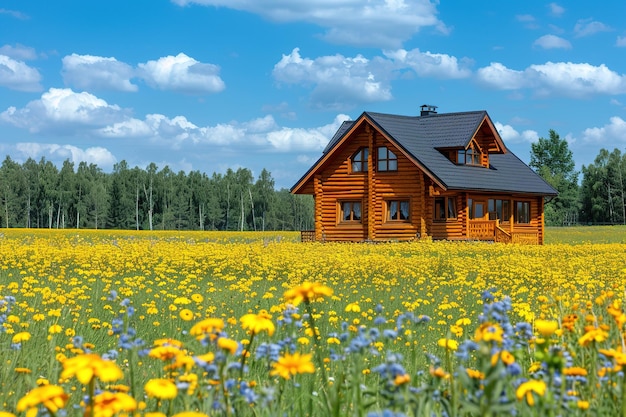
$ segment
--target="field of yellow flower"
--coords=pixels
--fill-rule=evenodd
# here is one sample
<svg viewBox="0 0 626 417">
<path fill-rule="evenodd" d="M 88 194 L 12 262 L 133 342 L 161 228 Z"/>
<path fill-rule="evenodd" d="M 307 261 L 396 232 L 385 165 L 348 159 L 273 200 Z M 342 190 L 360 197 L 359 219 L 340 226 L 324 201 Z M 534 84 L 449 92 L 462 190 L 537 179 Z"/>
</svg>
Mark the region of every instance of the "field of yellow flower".
<svg viewBox="0 0 626 417">
<path fill-rule="evenodd" d="M 0 417 L 46 415 L 107 417 L 140 413 L 149 417 L 234 415 L 345 416 L 497 415 L 514 411 L 519 415 L 585 415 L 591 409 L 603 415 L 626 415 L 626 358 L 624 301 L 626 286 L 626 227 L 549 229 L 544 247 L 468 242 L 420 242 L 385 244 L 301 244 L 297 233 L 138 232 L 31 230 L 3 230 L 0 234 Z"/>
</svg>

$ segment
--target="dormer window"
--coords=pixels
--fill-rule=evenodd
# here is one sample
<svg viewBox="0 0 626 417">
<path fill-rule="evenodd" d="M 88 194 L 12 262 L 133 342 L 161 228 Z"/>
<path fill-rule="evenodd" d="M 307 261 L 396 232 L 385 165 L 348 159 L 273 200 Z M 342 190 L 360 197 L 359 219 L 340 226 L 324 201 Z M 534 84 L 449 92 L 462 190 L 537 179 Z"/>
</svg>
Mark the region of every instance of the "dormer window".
<svg viewBox="0 0 626 417">
<path fill-rule="evenodd" d="M 368 172 L 368 162 L 367 164 L 368 156 L 368 148 L 361 148 L 352 156 L 351 161 L 351 172 L 355 173 Z"/>
<path fill-rule="evenodd" d="M 390 150 L 386 147 L 379 147 L 377 157 L 377 169 L 379 172 L 388 171 L 398 171 L 398 160 L 396 155 Z"/>
<path fill-rule="evenodd" d="M 457 155 L 457 163 L 463 165 L 474 165 L 478 166 L 482 165 L 481 162 L 481 153 L 479 149 L 472 143 L 467 149 L 458 150 Z"/>
</svg>

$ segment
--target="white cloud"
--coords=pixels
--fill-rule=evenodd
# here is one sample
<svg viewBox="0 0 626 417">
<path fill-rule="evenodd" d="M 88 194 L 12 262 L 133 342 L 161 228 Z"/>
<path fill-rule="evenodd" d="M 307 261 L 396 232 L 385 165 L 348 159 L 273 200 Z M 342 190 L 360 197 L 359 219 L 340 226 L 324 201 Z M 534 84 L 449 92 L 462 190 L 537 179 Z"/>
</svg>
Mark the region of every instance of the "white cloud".
<svg viewBox="0 0 626 417">
<path fill-rule="evenodd" d="M 405 41 L 409 39 L 422 28 L 431 27 L 442 33 L 448 34 L 449 30 L 437 17 L 437 1 L 425 0 L 330 0 L 298 1 L 269 0 L 171 0 L 181 6 L 192 4 L 225 7 L 257 14 L 274 21 L 283 22 L 307 22 L 326 28 L 324 38 L 329 41 L 335 43 L 365 46 L 390 47 L 399 47 Z"/>
<path fill-rule="evenodd" d="M 314 59 L 302 58 L 299 53 L 299 49 L 295 48 L 289 55 L 283 55 L 282 59 L 274 66 L 273 73 L 274 78 L 281 83 L 313 85 L 312 100 L 316 106 L 330 108 L 348 108 L 356 102 L 362 103 L 389 100 L 391 96 L 389 81 L 384 74 L 383 79 L 378 79 L 376 73 L 382 72 L 377 65 L 360 55 L 352 58 L 339 55 L 321 57 Z"/>
<path fill-rule="evenodd" d="M 574 28 L 575 36 L 578 37 L 584 37 L 592 35 L 601 32 L 607 32 L 612 30 L 610 27 L 600 22 L 589 19 L 584 19 L 577 21 Z"/>
<path fill-rule="evenodd" d="M 105 126 L 110 123 L 115 123 L 124 117 L 123 111 L 116 105 L 109 105 L 106 101 L 86 92 L 76 93 L 70 89 L 61 89 L 51 88 L 42 95 L 40 99 L 29 102 L 24 108 L 20 109 L 10 107 L 0 114 L 0 121 L 22 128 L 26 128 L 32 132 L 38 132 L 42 130 L 62 130 L 69 129 L 73 130 L 78 126 Z"/>
<path fill-rule="evenodd" d="M 62 72 L 63 78 L 65 83 L 74 87 L 85 90 L 100 89 L 134 92 L 138 90 L 137 86 L 131 83 L 130 80 L 134 75 L 134 71 L 130 65 L 119 61 L 112 57 L 103 57 L 88 55 L 81 55 L 74 54 L 63 57 L 62 61 L 63 65 Z"/>
<path fill-rule="evenodd" d="M 552 2 L 554 3 L 550 3 L 548 6 L 550 10 L 550 13 L 551 15 L 559 17 L 564 14 L 565 10 L 564 8 L 556 3 Z"/>
<path fill-rule="evenodd" d="M 3 45 L 0 49 L 0 55 L 5 55 L 11 58 L 18 60 L 24 61 L 36 59 L 37 55 L 34 48 L 29 47 L 19 44 L 15 46 L 7 45 Z"/>
<path fill-rule="evenodd" d="M 351 119 L 346 115 L 341 114 L 336 116 L 333 122 L 324 126 L 317 128 L 310 129 L 294 128 L 284 128 L 267 133 L 267 140 L 276 150 L 284 152 L 299 151 L 322 151 L 330 139 L 338 129 L 343 121 Z"/>
<path fill-rule="evenodd" d="M 509 69 L 500 63 L 491 63 L 489 66 L 481 68 L 477 71 L 477 78 L 482 82 L 498 89 L 507 90 L 511 90 L 523 88 L 525 85 L 524 74 L 523 72 Z"/>
<path fill-rule="evenodd" d="M 616 46 L 619 47 L 626 47 L 626 36 L 618 36 L 616 40 Z"/>
<path fill-rule="evenodd" d="M 444 79 L 465 78 L 471 76 L 471 71 L 466 66 L 470 63 L 465 60 L 460 64 L 456 57 L 445 54 L 440 54 L 428 52 L 422 52 L 418 49 L 407 51 L 403 49 L 393 51 L 385 51 L 384 54 L 394 60 L 395 68 L 411 68 L 419 77 L 430 77 Z"/>
<path fill-rule="evenodd" d="M 537 132 L 533 130 L 526 130 L 520 133 L 511 126 L 509 125 L 504 125 L 498 122 L 495 122 L 496 129 L 500 135 L 503 140 L 505 144 L 510 143 L 512 144 L 517 143 L 531 143 L 537 141 L 539 137 Z"/>
<path fill-rule="evenodd" d="M 580 97 L 598 94 L 616 95 L 626 93 L 626 75 L 620 75 L 610 69 L 603 64 L 599 66 L 583 63 L 560 62 L 556 63 L 549 62 L 541 65 L 532 65 L 523 71 L 512 70 L 499 63 L 493 63 L 489 66 L 479 69 L 477 73 L 478 80 L 485 84 L 497 89 L 507 90 L 527 88 L 535 90 L 536 94 L 543 96 L 553 94 L 571 97 Z"/>
<path fill-rule="evenodd" d="M 101 168 L 111 168 L 117 161 L 113 154 L 105 148 L 101 147 L 91 147 L 84 149 L 71 145 L 48 144 L 38 143 L 16 143 L 16 149 L 27 158 L 39 159 L 44 156 L 47 160 L 64 160 L 68 159 L 76 165 L 81 162 L 93 163 L 97 165 Z"/>
<path fill-rule="evenodd" d="M 176 56 L 172 56 L 162 57 L 155 61 L 150 61 L 138 65 L 140 72 L 140 76 L 149 84 L 157 88 L 164 90 L 170 90 L 191 93 L 216 93 L 224 90 L 225 84 L 219 75 L 220 69 L 218 66 L 199 62 L 183 53 L 180 53 Z"/>
<path fill-rule="evenodd" d="M 555 49 L 559 48 L 564 49 L 571 49 L 572 47 L 571 43 L 565 39 L 554 35 L 548 34 L 550 35 L 545 35 L 539 38 L 532 44 L 538 46 L 544 49 Z"/>
<path fill-rule="evenodd" d="M 615 116 L 610 118 L 610 123 L 600 127 L 587 128 L 583 131 L 582 136 L 583 141 L 597 143 L 608 143 L 612 144 L 619 143 L 626 143 L 626 121 L 617 116 Z"/>
<path fill-rule="evenodd" d="M 34 91 L 39 91 L 43 88 L 40 83 L 41 79 L 40 73 L 35 69 L 28 66 L 22 61 L 15 60 L 6 55 L 0 54 L 0 86 L 3 86 L 13 90 L 33 92 Z"/>
</svg>

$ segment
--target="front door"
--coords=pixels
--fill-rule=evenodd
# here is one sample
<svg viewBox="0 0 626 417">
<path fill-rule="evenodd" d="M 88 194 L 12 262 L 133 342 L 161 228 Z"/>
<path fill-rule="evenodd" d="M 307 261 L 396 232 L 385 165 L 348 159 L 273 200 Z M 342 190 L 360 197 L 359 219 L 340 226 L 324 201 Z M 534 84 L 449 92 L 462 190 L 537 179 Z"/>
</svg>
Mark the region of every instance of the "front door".
<svg viewBox="0 0 626 417">
<path fill-rule="evenodd" d="M 470 199 L 469 201 L 470 215 L 470 219 L 475 220 L 486 220 L 488 212 L 487 211 L 487 205 L 486 201 L 482 200 L 474 200 Z"/>
</svg>

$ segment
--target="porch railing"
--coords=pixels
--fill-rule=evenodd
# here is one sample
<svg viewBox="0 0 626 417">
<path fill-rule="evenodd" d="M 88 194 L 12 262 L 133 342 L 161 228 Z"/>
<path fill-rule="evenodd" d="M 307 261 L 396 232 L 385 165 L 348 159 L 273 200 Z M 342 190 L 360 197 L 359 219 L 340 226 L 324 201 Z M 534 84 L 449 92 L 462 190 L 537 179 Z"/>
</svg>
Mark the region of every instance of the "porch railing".
<svg viewBox="0 0 626 417">
<path fill-rule="evenodd" d="M 314 242 L 316 239 L 315 234 L 315 230 L 302 230 L 301 233 L 301 242 Z"/>
</svg>

